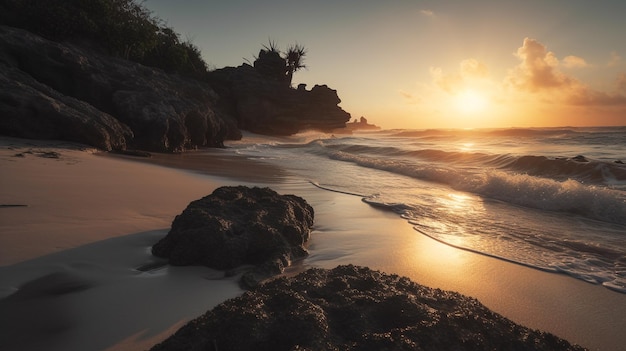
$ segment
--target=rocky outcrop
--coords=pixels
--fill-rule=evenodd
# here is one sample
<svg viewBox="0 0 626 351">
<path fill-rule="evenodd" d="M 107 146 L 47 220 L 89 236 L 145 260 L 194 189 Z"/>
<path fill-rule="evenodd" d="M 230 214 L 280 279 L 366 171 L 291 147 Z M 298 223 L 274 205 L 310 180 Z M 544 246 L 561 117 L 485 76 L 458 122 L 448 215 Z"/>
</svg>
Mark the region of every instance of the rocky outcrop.
<svg viewBox="0 0 626 351">
<path fill-rule="evenodd" d="M 41 83 L 15 66 L 5 64 L 0 49 L 0 134 L 16 137 L 35 139 L 47 139 L 66 140 L 91 145 L 104 150 L 118 150 L 125 149 L 128 141 L 133 140 L 133 133 L 129 127 L 108 114 L 97 109 L 85 102 L 62 94 L 46 85 Z"/>
<path fill-rule="evenodd" d="M 377 350 L 583 350 L 551 334 L 523 327 L 491 311 L 474 299 L 452 292 L 428 288 L 412 282 L 407 278 L 385 274 L 366 268 L 351 266 L 340 266 L 331 270 L 311 269 L 291 278 L 281 278 L 263 284 L 239 297 L 226 301 L 184 326 L 168 339 L 152 348 L 152 351 L 203 350 Z"/>
<path fill-rule="evenodd" d="M 308 254 L 303 245 L 309 238 L 314 216 L 313 208 L 303 199 L 294 195 L 281 195 L 268 188 L 238 186 L 236 187 L 220 187 L 210 195 L 190 203 L 184 211 L 176 217 L 168 234 L 152 247 L 152 253 L 156 256 L 169 259 L 171 265 L 202 265 L 221 270 L 229 270 L 245 264 L 255 265 L 254 269 L 243 274 L 241 282 L 243 287 L 248 288 L 273 275 L 280 274 L 292 260 L 302 258 Z"/>
<path fill-rule="evenodd" d="M 221 146 L 226 139 L 239 139 L 241 135 L 234 121 L 214 108 L 218 97 L 207 83 L 185 78 L 107 55 L 84 46 L 50 41 L 26 31 L 0 25 L 0 134 L 17 137 L 59 139 L 81 142 L 108 150 L 113 149 L 123 149 L 127 146 L 155 151 L 178 151 L 199 146 Z"/>
<path fill-rule="evenodd" d="M 129 147 L 151 151 L 179 151 L 200 146 L 221 147 L 225 140 L 241 138 L 240 129 L 271 135 L 288 135 L 309 129 L 328 131 L 344 127 L 351 116 L 338 106 L 340 102 L 336 91 L 319 84 L 309 91 L 302 86 L 294 90 L 283 81 L 275 81 L 262 73 L 262 64 L 258 69 L 246 64 L 236 68 L 228 67 L 209 73 L 209 83 L 183 77 L 107 55 L 88 44 L 60 43 L 48 40 L 24 30 L 0 25 L 0 134 L 16 137 L 47 139 L 59 139 L 84 143 L 108 150 L 122 150 Z"/>
<path fill-rule="evenodd" d="M 371 131 L 374 130 L 378 130 L 382 129 L 378 126 L 373 124 L 368 123 L 368 120 L 364 117 L 362 115 L 358 121 L 356 119 L 352 122 L 346 123 L 346 128 L 353 131 L 360 130 L 367 130 Z"/>
<path fill-rule="evenodd" d="M 338 97 L 337 92 L 324 85 L 316 85 L 309 91 L 302 85 L 297 89 L 292 89 L 283 82 L 269 79 L 256 68 L 246 64 L 236 67 L 228 67 L 216 70 L 209 74 L 209 80 L 222 99 L 221 106 L 231 115 L 236 117 L 239 127 L 252 132 L 270 135 L 289 135 L 302 131 L 311 129 L 325 131 L 332 131 L 333 129 L 345 127 L 345 123 L 350 119 L 350 115 L 338 106 L 341 101 Z"/>
</svg>

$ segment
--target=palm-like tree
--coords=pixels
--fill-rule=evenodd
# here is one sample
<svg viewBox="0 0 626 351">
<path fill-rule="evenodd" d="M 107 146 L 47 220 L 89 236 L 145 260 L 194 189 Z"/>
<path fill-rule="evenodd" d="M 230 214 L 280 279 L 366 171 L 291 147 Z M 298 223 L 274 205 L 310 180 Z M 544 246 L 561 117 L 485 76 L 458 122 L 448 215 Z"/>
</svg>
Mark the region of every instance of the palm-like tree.
<svg viewBox="0 0 626 351">
<path fill-rule="evenodd" d="M 306 49 L 300 44 L 297 43 L 289 47 L 284 57 L 287 63 L 287 80 L 291 86 L 293 73 L 299 70 L 299 69 L 306 68 L 306 65 L 304 65 L 304 57 L 306 54 Z"/>
<path fill-rule="evenodd" d="M 253 66 L 262 74 L 274 80 L 284 82 L 288 85 L 291 85 L 293 73 L 301 69 L 307 67 L 303 64 L 306 53 L 306 49 L 301 44 L 295 44 L 289 47 L 287 51 L 283 53 L 278 48 L 275 42 L 270 39 L 268 44 L 263 46 L 255 60 Z"/>
</svg>

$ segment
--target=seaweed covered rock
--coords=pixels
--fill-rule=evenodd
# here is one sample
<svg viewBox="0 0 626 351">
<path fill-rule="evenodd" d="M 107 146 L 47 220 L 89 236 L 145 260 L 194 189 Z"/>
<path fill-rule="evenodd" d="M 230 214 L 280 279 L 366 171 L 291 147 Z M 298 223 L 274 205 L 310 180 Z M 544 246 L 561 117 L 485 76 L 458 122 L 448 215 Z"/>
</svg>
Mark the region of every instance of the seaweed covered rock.
<svg viewBox="0 0 626 351">
<path fill-rule="evenodd" d="M 491 311 L 474 299 L 452 292 L 428 288 L 412 282 L 407 278 L 385 274 L 366 268 L 349 265 L 329 270 L 311 269 L 291 278 L 279 278 L 263 284 L 239 297 L 226 301 L 184 326 L 168 339 L 152 348 L 152 351 L 205 350 L 426 350 L 585 350 L 551 334 L 523 327 Z"/>
<path fill-rule="evenodd" d="M 308 254 L 303 245 L 309 238 L 314 216 L 313 208 L 303 199 L 294 195 L 280 195 L 270 188 L 248 187 L 243 186 L 231 187 L 219 187 L 210 195 L 190 203 L 184 211 L 176 217 L 168 234 L 152 247 L 152 253 L 156 256 L 168 258 L 171 265 L 204 265 L 215 269 L 228 270 L 246 264 L 251 264 L 257 266 L 242 276 L 242 286 L 247 287 L 254 286 L 260 281 L 273 275 L 282 273 L 292 260 L 304 257 Z"/>
</svg>

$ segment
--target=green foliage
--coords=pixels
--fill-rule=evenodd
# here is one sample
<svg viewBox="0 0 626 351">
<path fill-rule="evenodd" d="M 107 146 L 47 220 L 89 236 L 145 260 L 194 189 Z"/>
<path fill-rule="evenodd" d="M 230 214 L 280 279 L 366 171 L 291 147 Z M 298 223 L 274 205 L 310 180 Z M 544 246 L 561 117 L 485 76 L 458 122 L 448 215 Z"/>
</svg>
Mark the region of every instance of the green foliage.
<svg viewBox="0 0 626 351">
<path fill-rule="evenodd" d="M 202 59 L 200 50 L 188 41 L 183 42 L 173 30 L 163 24 L 161 20 L 154 17 L 142 4 L 132 0 L 2 0 L 0 4 L 0 23 L 25 29 L 55 41 L 74 40 L 86 40 L 102 46 L 110 53 L 117 56 L 168 71 L 196 77 L 203 77 L 207 69 L 206 63 Z"/>
</svg>

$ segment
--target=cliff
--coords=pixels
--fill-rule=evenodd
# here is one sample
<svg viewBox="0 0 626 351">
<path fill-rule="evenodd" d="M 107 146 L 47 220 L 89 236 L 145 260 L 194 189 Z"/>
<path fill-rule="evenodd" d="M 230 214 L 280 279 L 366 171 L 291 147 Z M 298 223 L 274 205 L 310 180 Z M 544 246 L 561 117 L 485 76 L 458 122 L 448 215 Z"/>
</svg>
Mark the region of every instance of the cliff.
<svg viewBox="0 0 626 351">
<path fill-rule="evenodd" d="M 329 132 L 336 128 L 344 128 L 346 123 L 351 116 L 337 105 L 341 102 L 336 92 L 325 85 L 316 85 L 310 90 L 306 90 L 304 85 L 300 85 L 298 89 L 294 89 L 280 81 L 269 79 L 257 69 L 247 64 L 236 67 L 226 67 L 209 73 L 209 80 L 221 98 L 221 107 L 230 114 L 235 116 L 241 129 L 261 134 L 278 135 L 289 135 L 305 130 L 312 129 Z"/>
<path fill-rule="evenodd" d="M 325 87 L 317 87 L 310 91 L 295 90 L 266 79 L 249 66 L 219 70 L 210 75 L 211 83 L 174 74 L 108 55 L 91 45 L 51 41 L 24 30 L 0 25 L 0 135 L 39 139 L 58 139 L 84 143 L 106 150 L 120 150 L 134 148 L 152 151 L 173 152 L 202 146 L 221 147 L 224 141 L 241 138 L 240 129 L 267 134 L 291 134 L 309 128 L 327 130 L 344 126 L 350 115 L 336 106 L 339 102 L 336 92 Z"/>
</svg>

